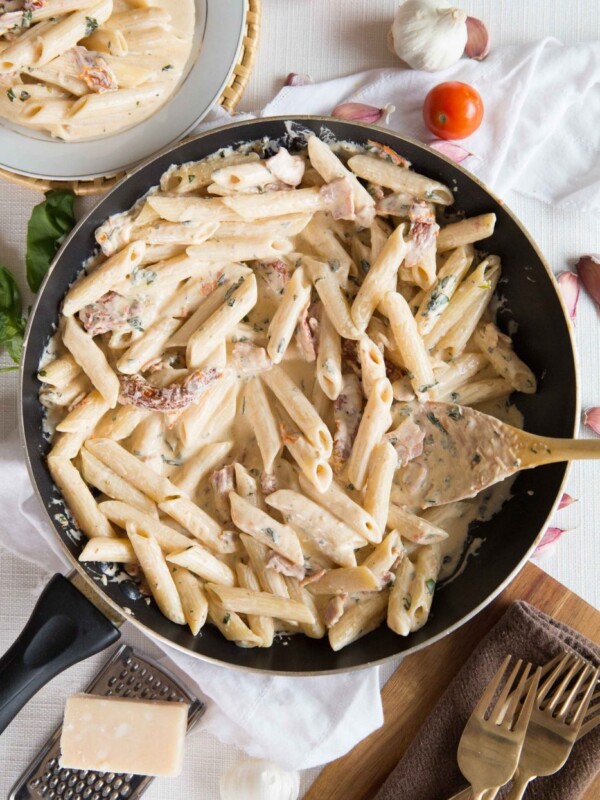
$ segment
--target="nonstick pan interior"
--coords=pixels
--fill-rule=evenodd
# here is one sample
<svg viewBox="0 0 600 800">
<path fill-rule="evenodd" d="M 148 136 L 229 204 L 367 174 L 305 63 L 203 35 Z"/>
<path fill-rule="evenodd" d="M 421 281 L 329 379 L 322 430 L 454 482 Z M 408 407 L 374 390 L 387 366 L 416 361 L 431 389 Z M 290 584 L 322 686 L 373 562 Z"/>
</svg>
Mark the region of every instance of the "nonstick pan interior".
<svg viewBox="0 0 600 800">
<path fill-rule="evenodd" d="M 362 143 L 371 137 L 394 148 L 412 162 L 414 169 L 450 186 L 456 193 L 456 209 L 472 215 L 493 211 L 497 216 L 496 233 L 482 245 L 502 258 L 503 280 L 498 289 L 503 298 L 499 321 L 505 329 L 511 319 L 518 325 L 514 338 L 515 348 L 539 379 L 538 394 L 516 396 L 527 430 L 544 435 L 568 437 L 574 434 L 578 410 L 578 396 L 575 357 L 567 320 L 550 274 L 532 240 L 510 212 L 467 172 L 424 146 L 382 130 L 336 120 L 303 117 L 293 122 L 279 118 L 237 123 L 174 146 L 141 166 L 108 193 L 76 228 L 54 262 L 31 316 L 22 369 L 22 431 L 33 481 L 55 531 L 79 568 L 110 602 L 124 610 L 130 620 L 172 644 L 202 658 L 243 669 L 302 674 L 347 670 L 364 666 L 425 646 L 464 622 L 498 593 L 525 561 L 556 503 L 566 472 L 566 464 L 557 464 L 522 473 L 513 485 L 512 497 L 492 520 L 481 525 L 476 534 L 485 537 L 477 557 L 469 559 L 460 576 L 436 591 L 431 617 L 424 629 L 404 639 L 394 634 L 385 625 L 336 654 L 325 639 L 319 641 L 300 636 L 286 638 L 267 649 L 243 649 L 225 640 L 210 624 L 196 638 L 185 628 L 171 623 L 138 593 L 134 584 L 116 569 L 76 563 L 85 539 L 66 518 L 65 511 L 44 463 L 49 446 L 44 430 L 44 410 L 38 400 L 37 365 L 58 317 L 58 309 L 67 288 L 95 248 L 94 229 L 110 215 L 127 209 L 154 184 L 170 165 L 199 159 L 223 147 L 262 138 L 289 142 L 289 131 L 309 130 L 319 134 Z"/>
</svg>

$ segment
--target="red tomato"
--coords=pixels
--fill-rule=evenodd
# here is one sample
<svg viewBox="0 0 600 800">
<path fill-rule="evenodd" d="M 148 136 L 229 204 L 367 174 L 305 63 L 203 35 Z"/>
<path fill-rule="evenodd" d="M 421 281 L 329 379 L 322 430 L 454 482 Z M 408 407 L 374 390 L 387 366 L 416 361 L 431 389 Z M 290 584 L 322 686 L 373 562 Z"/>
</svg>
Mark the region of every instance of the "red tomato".
<svg viewBox="0 0 600 800">
<path fill-rule="evenodd" d="M 483 117 L 483 103 L 480 95 L 474 88 L 465 83 L 453 81 L 442 83 L 434 87 L 426 96 L 423 108 L 423 116 L 425 124 L 437 137 L 449 140 L 466 138 L 475 132 L 480 125 Z"/>
</svg>

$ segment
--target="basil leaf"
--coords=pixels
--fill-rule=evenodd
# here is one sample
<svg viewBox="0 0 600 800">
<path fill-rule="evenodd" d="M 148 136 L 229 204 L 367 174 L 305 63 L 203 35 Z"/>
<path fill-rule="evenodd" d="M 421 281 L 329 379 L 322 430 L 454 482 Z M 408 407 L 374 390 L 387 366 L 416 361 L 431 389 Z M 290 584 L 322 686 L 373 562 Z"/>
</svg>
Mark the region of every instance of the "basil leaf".
<svg viewBox="0 0 600 800">
<path fill-rule="evenodd" d="M 46 200 L 34 207 L 28 224 L 26 257 L 27 279 L 29 286 L 33 292 L 37 292 L 52 260 L 65 237 L 70 231 L 75 223 L 73 207 L 74 201 L 74 193 L 69 190 L 51 190 L 45 194 Z"/>
<path fill-rule="evenodd" d="M 22 303 L 19 288 L 12 274 L 4 267 L 0 267 L 0 344 L 6 351 L 13 361 L 18 364 L 21 357 L 25 321 L 22 315 Z M 13 368 L 4 368 L 4 372 Z"/>
<path fill-rule="evenodd" d="M 20 292 L 17 284 L 14 278 L 7 268 L 0 266 L 0 311 L 9 313 L 15 317 L 20 317 L 22 312 L 22 308 Z"/>
</svg>

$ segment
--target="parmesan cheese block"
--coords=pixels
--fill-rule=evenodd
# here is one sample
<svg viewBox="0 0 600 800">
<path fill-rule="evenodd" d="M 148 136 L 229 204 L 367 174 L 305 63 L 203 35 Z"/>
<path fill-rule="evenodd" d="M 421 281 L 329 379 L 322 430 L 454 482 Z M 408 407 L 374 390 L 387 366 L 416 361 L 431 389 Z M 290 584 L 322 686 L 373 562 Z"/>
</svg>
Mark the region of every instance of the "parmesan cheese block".
<svg viewBox="0 0 600 800">
<path fill-rule="evenodd" d="M 188 704 L 177 702 L 156 701 L 82 694 L 78 694 L 67 699 L 61 738 L 61 750 L 60 765 L 65 768 L 166 777 L 176 776 L 181 773 L 187 724 Z"/>
</svg>

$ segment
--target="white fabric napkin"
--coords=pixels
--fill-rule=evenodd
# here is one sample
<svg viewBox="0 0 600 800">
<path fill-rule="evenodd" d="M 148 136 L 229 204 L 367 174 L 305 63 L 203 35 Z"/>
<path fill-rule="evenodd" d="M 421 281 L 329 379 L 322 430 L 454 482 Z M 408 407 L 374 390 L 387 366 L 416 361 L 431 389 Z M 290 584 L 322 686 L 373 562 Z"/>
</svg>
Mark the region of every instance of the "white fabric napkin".
<svg viewBox="0 0 600 800">
<path fill-rule="evenodd" d="M 540 42 L 494 50 L 484 62 L 462 60 L 448 70 L 432 74 L 403 69 L 373 70 L 304 87 L 284 87 L 260 114 L 236 115 L 235 119 L 259 116 L 310 114 L 329 115 L 336 105 L 349 100 L 379 107 L 392 103 L 396 107 L 386 126 L 428 143 L 433 138 L 422 123 L 421 110 L 426 91 L 443 80 L 460 80 L 474 85 L 482 95 L 486 110 L 482 127 L 463 144 L 473 155 L 462 163 L 503 196 L 511 189 L 561 207 L 590 211 L 600 209 L 600 50 L 600 42 L 566 47 L 552 38 Z M 383 722 L 377 669 L 322 678 L 283 678 L 242 674 L 192 659 L 159 643 L 173 662 L 198 686 L 209 702 L 203 725 L 225 742 L 239 746 L 253 756 L 270 758 L 289 769 L 307 768 L 339 757 Z M 0 544 L 48 570 L 64 570 L 69 566 L 33 495 L 16 435 L 0 446 Z M 212 112 L 197 129 L 202 130 L 234 120 L 220 108 Z"/>
<path fill-rule="evenodd" d="M 207 700 L 207 709 L 199 727 L 208 730 L 225 743 L 235 745 L 254 757 L 271 759 L 286 769 L 304 769 L 328 762 L 347 752 L 359 741 L 381 725 L 383 721 L 377 668 L 333 676 L 293 678 L 243 673 L 213 665 L 183 654 L 153 639 L 166 654 L 169 667 L 180 674 L 188 685 L 192 682 L 201 696 Z M 18 435 L 14 434 L 0 444 L 0 545 L 50 572 L 69 572 L 70 565 L 33 492 Z"/>
<path fill-rule="evenodd" d="M 503 198 L 511 189 L 559 207 L 590 211 L 600 210 L 600 42 L 592 42 L 566 46 L 555 39 L 548 38 L 539 42 L 494 49 L 483 62 L 463 59 L 447 70 L 430 73 L 401 68 L 368 71 L 311 85 L 283 88 L 260 113 L 260 117 L 305 114 L 329 115 L 337 105 L 350 100 L 381 108 L 390 103 L 396 106 L 387 123 L 382 120 L 378 124 L 427 143 L 435 138 L 423 124 L 422 109 L 425 96 L 432 87 L 444 81 L 458 80 L 471 84 L 480 92 L 484 103 L 484 118 L 479 130 L 460 144 L 474 154 L 461 164 L 477 175 Z M 213 118 L 201 128 L 226 121 L 225 115 L 213 112 Z"/>
</svg>

